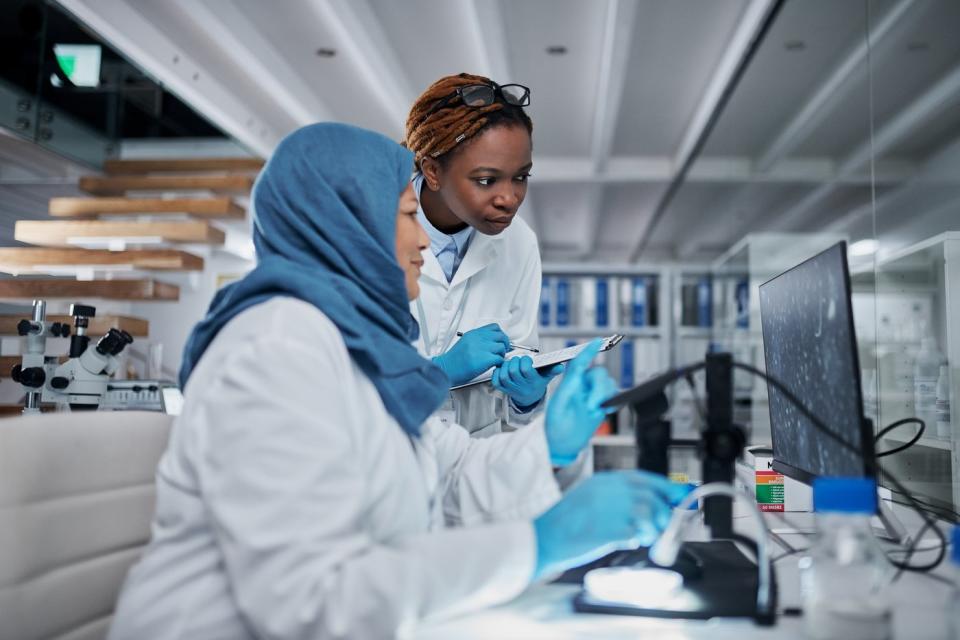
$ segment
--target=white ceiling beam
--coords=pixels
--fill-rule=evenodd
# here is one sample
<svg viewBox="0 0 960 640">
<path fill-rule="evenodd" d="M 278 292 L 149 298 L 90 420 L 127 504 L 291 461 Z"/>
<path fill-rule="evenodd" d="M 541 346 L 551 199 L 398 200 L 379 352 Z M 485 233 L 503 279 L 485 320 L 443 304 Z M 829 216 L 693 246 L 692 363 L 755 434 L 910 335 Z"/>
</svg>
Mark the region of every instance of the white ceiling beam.
<svg viewBox="0 0 960 640">
<path fill-rule="evenodd" d="M 334 32 L 344 51 L 345 57 L 356 64 L 361 80 L 367 89 L 377 100 L 389 123 L 386 133 L 400 140 L 403 134 L 407 113 L 416 96 L 411 83 L 388 39 L 382 25 L 366 0 L 313 0 L 309 3 L 323 24 Z"/>
<path fill-rule="evenodd" d="M 841 182 L 840 178 L 847 176 L 868 165 L 871 159 L 881 156 L 916 129 L 949 105 L 960 93 L 960 66 L 942 78 L 925 92 L 880 127 L 873 136 L 866 139 L 839 164 L 837 171 L 837 179 L 821 185 L 802 198 L 776 219 L 774 230 L 789 230 L 795 228 L 811 210 L 829 196 Z"/>
<path fill-rule="evenodd" d="M 509 62 L 507 37 L 501 7 L 500 0 L 459 0 L 460 12 L 465 17 L 464 22 L 468 29 L 478 66 L 477 70 L 479 75 L 483 75 L 501 84 L 514 82 L 511 66 Z M 532 193 L 528 190 L 527 195 L 521 208 L 523 218 L 538 236 L 544 222 L 535 205 Z"/>
<path fill-rule="evenodd" d="M 696 145 L 710 125 L 710 119 L 723 98 L 724 92 L 733 79 L 741 62 L 747 54 L 753 41 L 757 36 L 771 8 L 773 0 L 752 0 L 743 13 L 737 27 L 731 37 L 713 72 L 709 83 L 699 102 L 692 118 L 688 124 L 674 158 L 675 171 L 679 172 L 690 160 L 696 150 Z M 653 222 L 653 216 L 648 215 L 638 229 L 636 239 L 631 243 L 630 260 L 635 260 Z M 661 208 L 669 190 L 665 190 L 651 210 L 655 212 Z"/>
<path fill-rule="evenodd" d="M 837 162 L 829 158 L 793 158 L 782 161 L 771 171 L 758 173 L 749 157 L 707 157 L 698 159 L 687 175 L 687 181 L 693 183 L 821 183 L 825 181 L 835 181 L 845 184 L 870 184 L 871 178 L 869 171 L 855 172 L 840 176 Z M 670 182 L 674 174 L 672 157 L 616 157 L 609 159 L 603 172 L 593 172 L 594 163 L 590 158 L 535 156 L 533 174 L 535 183 L 631 184 Z M 915 162 L 891 158 L 880 162 L 876 168 L 877 182 L 900 182 L 911 177 L 916 171 Z"/>
<path fill-rule="evenodd" d="M 247 107 L 244 99 L 217 80 L 215 73 L 202 67 L 125 0 L 59 0 L 59 4 L 94 31 L 133 62 L 164 85 L 221 129 L 257 154 L 267 157 L 285 132 Z"/>
<path fill-rule="evenodd" d="M 735 31 L 729 41 L 725 50 L 711 76 L 710 81 L 698 104 L 693 116 L 686 129 L 674 158 L 674 165 L 679 168 L 685 163 L 693 152 L 697 141 L 701 136 L 727 87 L 769 11 L 772 0 L 752 0 L 743 14 Z"/>
<path fill-rule="evenodd" d="M 297 126 L 303 126 L 319 121 L 332 119 L 331 113 L 287 62 L 234 2 L 221 0 L 214 8 L 208 4 L 194 0 L 171 0 L 171 4 L 207 35 L 209 41 L 237 62 L 236 66 L 251 80 L 252 85 L 260 87 L 263 94 L 270 97 L 282 111 L 286 112 Z"/>
<path fill-rule="evenodd" d="M 627 77 L 632 37 L 638 6 L 636 0 L 607 0 L 601 55 L 591 136 L 591 156 L 592 166 L 591 175 L 599 175 L 604 171 L 613 146 L 613 141 L 622 101 L 623 92 Z M 603 211 L 604 188 L 602 183 L 598 182 L 591 186 L 587 201 L 587 214 L 594 217 L 594 222 L 588 226 L 583 238 L 584 256 L 592 256 L 596 249 L 597 237 L 603 223 Z"/>
<path fill-rule="evenodd" d="M 879 42 L 889 34 L 910 8 L 916 4 L 916 0 L 901 0 L 871 29 L 869 39 L 865 39 L 852 49 L 843 60 L 821 84 L 782 130 L 780 134 L 761 155 L 758 161 L 758 171 L 765 172 L 799 146 L 824 120 L 855 84 L 853 81 L 855 74 L 864 72 L 866 62 L 871 50 L 876 48 Z"/>
</svg>

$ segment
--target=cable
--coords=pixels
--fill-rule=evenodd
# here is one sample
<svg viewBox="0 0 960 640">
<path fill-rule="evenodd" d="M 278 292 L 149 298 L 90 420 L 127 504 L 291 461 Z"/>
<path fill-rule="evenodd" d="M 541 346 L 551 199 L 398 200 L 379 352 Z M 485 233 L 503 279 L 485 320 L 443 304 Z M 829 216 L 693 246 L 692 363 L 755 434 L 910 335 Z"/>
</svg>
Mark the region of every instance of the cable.
<svg viewBox="0 0 960 640">
<path fill-rule="evenodd" d="M 919 424 L 919 429 L 912 439 L 902 445 L 886 451 L 875 453 L 876 457 L 878 458 L 895 454 L 910 448 L 920 439 L 925 431 L 926 426 L 924 421 L 915 417 L 899 420 L 883 428 L 875 437 L 875 442 L 879 442 L 883 436 L 898 427 L 908 424 Z"/>
<path fill-rule="evenodd" d="M 864 458 L 862 450 L 834 432 L 805 406 L 781 381 L 763 371 L 745 363 L 733 362 L 733 367 L 742 369 L 760 377 L 783 394 L 797 409 L 803 415 L 826 436 L 864 459 L 865 466 L 877 477 L 883 476 L 893 487 L 909 501 L 910 505 L 924 521 L 924 525 L 908 549 L 906 558 L 902 561 L 887 560 L 899 570 L 893 579 L 897 580 L 905 571 L 918 572 L 927 572 L 937 567 L 945 557 L 948 542 L 945 535 L 936 525 L 930 515 L 892 474 L 884 470 L 874 459 Z M 932 529 L 940 539 L 941 543 L 936 559 L 925 564 L 914 565 L 910 564 L 918 542 L 927 530 Z"/>
</svg>

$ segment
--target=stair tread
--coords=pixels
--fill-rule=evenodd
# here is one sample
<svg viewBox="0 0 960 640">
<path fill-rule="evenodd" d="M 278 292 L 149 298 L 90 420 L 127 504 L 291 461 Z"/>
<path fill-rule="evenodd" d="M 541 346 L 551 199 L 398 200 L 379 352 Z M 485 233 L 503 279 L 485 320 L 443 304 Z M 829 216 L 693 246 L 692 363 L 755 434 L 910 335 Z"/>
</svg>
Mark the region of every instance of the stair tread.
<svg viewBox="0 0 960 640">
<path fill-rule="evenodd" d="M 117 197 L 57 197 L 51 199 L 49 205 L 49 215 L 60 218 L 139 214 L 188 214 L 193 217 L 214 218 L 243 219 L 247 212 L 229 197 L 189 198 L 139 198 Z"/>
<path fill-rule="evenodd" d="M 168 221 L 118 221 L 112 220 L 72 221 L 53 220 L 51 221 L 18 221 L 15 225 L 15 239 L 24 243 L 42 246 L 83 246 L 83 239 L 127 239 L 129 244 L 145 244 L 156 239 L 169 243 L 189 243 L 221 245 L 225 242 L 225 232 L 204 220 Z"/>
<path fill-rule="evenodd" d="M 206 158 L 171 159 L 137 159 L 107 160 L 104 164 L 104 171 L 109 175 L 123 175 L 153 173 L 182 172 L 257 172 L 263 167 L 264 161 L 258 158 L 212 157 Z"/>
<path fill-rule="evenodd" d="M 70 248 L 0 247 L 0 271 L 11 273 L 19 273 L 26 270 L 43 272 L 44 266 L 113 267 L 133 266 L 133 268 L 147 270 L 175 270 L 198 271 L 203 269 L 204 262 L 203 258 L 190 253 L 174 249 L 138 249 L 118 251 Z"/>
<path fill-rule="evenodd" d="M 0 280 L 0 298 L 11 299 L 86 299 L 90 298 L 147 301 L 179 301 L 179 286 L 151 279 L 130 279 L 83 281 L 64 279 L 42 278 L 14 278 Z"/>
<path fill-rule="evenodd" d="M 191 191 L 198 190 L 244 194 L 251 190 L 254 179 L 251 175 L 163 175 L 141 176 L 88 176 L 80 178 L 78 185 L 80 190 L 96 195 L 116 195 L 131 191 L 150 191 L 154 192 L 171 191 Z"/>
<path fill-rule="evenodd" d="M 149 321 L 145 319 L 112 314 L 96 315 L 89 320 L 88 334 L 96 338 L 99 334 L 103 334 L 113 327 L 124 330 L 136 337 L 145 337 L 149 335 Z M 7 336 L 17 336 L 17 325 L 21 320 L 30 318 L 28 313 L 19 315 L 0 315 L 0 335 Z M 48 314 L 46 318 L 48 322 L 59 322 L 73 325 L 73 316 L 59 314 Z"/>
</svg>

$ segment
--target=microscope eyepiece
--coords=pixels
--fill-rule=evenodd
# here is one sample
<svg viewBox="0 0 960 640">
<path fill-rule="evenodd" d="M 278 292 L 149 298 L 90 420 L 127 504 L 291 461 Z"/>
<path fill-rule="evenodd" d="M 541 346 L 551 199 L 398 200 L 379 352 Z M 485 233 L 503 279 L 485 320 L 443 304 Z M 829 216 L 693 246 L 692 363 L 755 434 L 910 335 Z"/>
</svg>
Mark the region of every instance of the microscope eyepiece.
<svg viewBox="0 0 960 640">
<path fill-rule="evenodd" d="M 96 308 L 92 306 L 75 303 L 70 305 L 69 315 L 78 318 L 82 317 L 87 318 L 96 317 Z"/>
<path fill-rule="evenodd" d="M 129 344 L 133 343 L 133 338 L 127 331 L 111 328 L 98 342 L 95 348 L 102 355 L 118 355 Z"/>
</svg>

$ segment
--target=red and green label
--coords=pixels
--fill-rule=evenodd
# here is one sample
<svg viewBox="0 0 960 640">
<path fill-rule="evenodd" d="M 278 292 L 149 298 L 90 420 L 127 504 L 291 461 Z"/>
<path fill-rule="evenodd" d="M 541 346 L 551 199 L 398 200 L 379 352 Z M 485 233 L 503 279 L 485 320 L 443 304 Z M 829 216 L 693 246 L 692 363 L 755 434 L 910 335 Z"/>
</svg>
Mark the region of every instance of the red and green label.
<svg viewBox="0 0 960 640">
<path fill-rule="evenodd" d="M 784 476 L 776 471 L 768 470 L 759 470 L 755 472 L 756 476 L 756 498 L 758 506 L 761 511 L 784 511 Z"/>
</svg>

